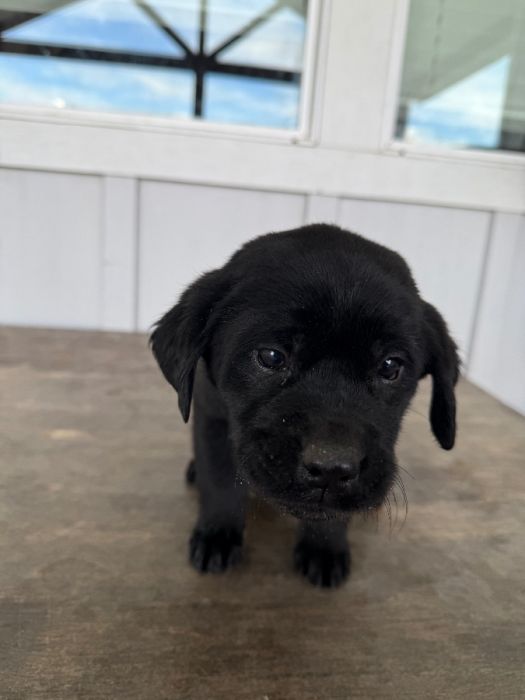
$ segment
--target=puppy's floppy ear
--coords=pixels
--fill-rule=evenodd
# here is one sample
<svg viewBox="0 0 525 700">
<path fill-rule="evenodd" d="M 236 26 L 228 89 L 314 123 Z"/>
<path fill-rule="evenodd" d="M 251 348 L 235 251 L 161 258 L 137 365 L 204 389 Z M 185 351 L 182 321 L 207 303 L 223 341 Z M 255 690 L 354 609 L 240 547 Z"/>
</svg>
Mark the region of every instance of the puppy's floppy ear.
<svg viewBox="0 0 525 700">
<path fill-rule="evenodd" d="M 151 349 L 165 377 L 178 393 L 178 404 L 183 418 L 186 423 L 189 418 L 195 371 L 198 360 L 205 351 L 211 338 L 216 318 L 214 308 L 227 291 L 229 285 L 225 283 L 223 269 L 207 273 L 185 290 L 177 304 L 158 321 L 150 338 Z"/>
<path fill-rule="evenodd" d="M 456 403 L 454 390 L 459 374 L 459 360 L 455 343 L 450 336 L 445 322 L 437 310 L 430 304 L 423 302 L 424 341 L 426 346 L 425 357 L 425 365 L 422 377 L 429 373 L 432 377 L 433 385 L 430 412 L 430 423 L 434 434 L 443 449 L 451 450 L 454 445 L 456 432 Z"/>
</svg>

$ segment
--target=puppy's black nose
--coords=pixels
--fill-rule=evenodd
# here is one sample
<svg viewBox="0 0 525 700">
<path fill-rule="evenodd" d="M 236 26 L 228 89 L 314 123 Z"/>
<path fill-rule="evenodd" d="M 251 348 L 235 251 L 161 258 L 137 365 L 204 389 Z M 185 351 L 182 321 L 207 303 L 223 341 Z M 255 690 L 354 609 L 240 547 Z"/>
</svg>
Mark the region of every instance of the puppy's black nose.
<svg viewBox="0 0 525 700">
<path fill-rule="evenodd" d="M 306 479 L 311 486 L 321 488 L 337 488 L 349 484 L 359 476 L 360 468 L 359 463 L 325 461 L 327 462 L 315 462 L 304 465 L 306 473 Z"/>
<path fill-rule="evenodd" d="M 305 446 L 302 456 L 302 464 L 299 477 L 307 487 L 325 489 L 335 491 L 352 485 L 358 478 L 365 461 L 365 452 L 359 443 L 342 445 L 321 441 L 315 441 Z"/>
</svg>

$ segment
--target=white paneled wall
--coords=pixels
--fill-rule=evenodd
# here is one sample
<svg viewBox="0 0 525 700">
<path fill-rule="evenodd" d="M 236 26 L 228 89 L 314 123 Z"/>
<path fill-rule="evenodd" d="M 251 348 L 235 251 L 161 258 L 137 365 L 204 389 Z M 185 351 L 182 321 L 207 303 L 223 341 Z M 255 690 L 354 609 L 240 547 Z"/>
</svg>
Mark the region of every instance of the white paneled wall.
<svg viewBox="0 0 525 700">
<path fill-rule="evenodd" d="M 525 413 L 525 384 L 523 368 L 525 361 L 525 217 L 516 215 L 499 213 L 494 217 L 489 252 L 473 342 L 469 371 L 470 379 L 520 412 Z"/>
<path fill-rule="evenodd" d="M 411 268 L 423 298 L 434 304 L 443 314 L 460 349 L 463 359 L 467 357 L 477 299 L 480 287 L 482 268 L 489 230 L 490 214 L 477 211 L 416 205 L 350 200 L 345 199 L 341 204 L 339 221 L 345 227 L 362 234 L 402 254 Z"/>
<path fill-rule="evenodd" d="M 72 175 L 9 169 L 0 171 L 0 208 L 3 217 L 0 232 L 0 322 L 9 324 L 126 330 L 146 330 L 173 303 L 185 286 L 202 273 L 223 264 L 238 246 L 260 233 L 291 228 L 315 221 L 327 221 L 339 224 L 399 251 L 408 260 L 423 296 L 441 310 L 459 344 L 469 377 L 513 407 L 525 413 L 525 382 L 519 369 L 525 358 L 525 229 L 523 216 L 456 208 L 275 192 L 107 176 Z"/>
<path fill-rule="evenodd" d="M 13 170 L 0 170 L 0 322 L 27 325 L 90 328 L 101 327 L 101 276 L 102 231 L 101 227 L 102 195 L 101 178 L 88 176 Z"/>
<path fill-rule="evenodd" d="M 106 177 L 103 181 L 104 187 L 103 206 L 101 216 L 102 256 L 101 265 L 102 274 L 101 283 L 101 328 L 109 330 L 132 330 L 136 324 L 136 287 L 138 232 L 138 184 L 135 180 L 121 177 Z"/>
<path fill-rule="evenodd" d="M 318 222 L 335 223 L 339 222 L 340 199 L 336 197 L 330 196 L 310 195 L 307 199 L 306 203 L 305 218 L 305 224 Z"/>
<path fill-rule="evenodd" d="M 140 189 L 140 243 L 138 289 L 138 327 L 145 330 L 173 303 L 184 288 L 201 273 L 222 265 L 241 244 L 261 233 L 300 226 L 303 222 L 305 201 L 304 196 L 216 187 L 198 186 L 159 182 L 142 182 Z"/>
</svg>

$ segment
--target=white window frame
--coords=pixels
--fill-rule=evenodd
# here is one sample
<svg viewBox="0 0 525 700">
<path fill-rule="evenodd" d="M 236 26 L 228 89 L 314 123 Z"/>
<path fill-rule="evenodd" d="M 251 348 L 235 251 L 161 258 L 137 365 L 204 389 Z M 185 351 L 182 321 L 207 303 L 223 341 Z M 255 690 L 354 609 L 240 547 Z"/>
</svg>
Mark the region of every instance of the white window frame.
<svg viewBox="0 0 525 700">
<path fill-rule="evenodd" d="M 440 145 L 410 144 L 394 137 L 397 118 L 398 104 L 401 87 L 402 75 L 411 0 L 397 0 L 397 4 L 393 32 L 393 40 L 391 48 L 390 72 L 385 99 L 385 104 L 382 134 L 382 151 L 391 155 L 413 157 L 422 157 L 439 160 L 480 162 L 486 164 L 514 166 L 522 168 L 525 162 L 525 153 L 518 153 L 497 149 L 491 150 L 455 148 L 444 144 Z"/>
<path fill-rule="evenodd" d="M 123 112 L 114 113 L 72 109 L 61 109 L 28 105 L 0 104 L 0 120 L 5 119 L 82 126 L 171 133 L 191 133 L 203 135 L 296 143 L 310 140 L 312 132 L 312 123 L 313 97 L 318 55 L 321 38 L 321 24 L 326 25 L 323 21 L 323 14 L 327 11 L 330 0 L 309 0 L 308 4 L 301 76 L 300 96 L 297 127 L 290 129 L 275 128 L 252 125 L 232 124 L 211 121 L 192 117 L 185 119 L 174 117 L 160 117 L 144 114 L 130 114 Z"/>
</svg>

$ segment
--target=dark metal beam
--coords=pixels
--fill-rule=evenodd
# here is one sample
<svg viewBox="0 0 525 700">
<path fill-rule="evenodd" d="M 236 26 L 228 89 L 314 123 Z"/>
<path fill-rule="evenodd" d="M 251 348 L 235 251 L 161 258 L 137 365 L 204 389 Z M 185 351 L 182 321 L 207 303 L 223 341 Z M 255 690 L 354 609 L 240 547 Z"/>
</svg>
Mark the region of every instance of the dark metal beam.
<svg viewBox="0 0 525 700">
<path fill-rule="evenodd" d="M 286 4 L 283 0 L 278 0 L 274 4 L 269 7 L 266 11 L 256 17 L 243 27 L 235 34 L 225 41 L 210 54 L 208 57 L 215 58 L 223 51 L 239 41 L 261 24 L 267 21 L 272 15 Z"/>
<path fill-rule="evenodd" d="M 296 72 L 234 64 L 220 63 L 206 56 L 192 56 L 180 58 L 121 52 L 78 47 L 34 44 L 10 41 L 0 41 L 0 52 L 5 53 L 23 55 L 44 56 L 58 58 L 99 61 L 127 65 L 135 65 L 168 68 L 179 68 L 193 70 L 259 78 L 291 83 L 299 82 L 301 73 Z"/>
<path fill-rule="evenodd" d="M 207 26 L 207 0 L 200 0 L 199 25 L 199 41 L 198 54 L 195 66 L 195 86 L 194 109 L 194 116 L 201 117 L 203 110 L 204 84 L 204 76 L 206 69 L 205 65 L 206 61 L 205 49 Z"/>
<path fill-rule="evenodd" d="M 193 68 L 191 61 L 187 58 L 179 58 L 139 54 L 70 46 L 36 44 L 14 41 L 5 41 L 0 41 L 0 52 L 12 54 L 50 57 L 83 60 L 99 61 L 115 63 L 163 67 L 188 68 Z"/>
<path fill-rule="evenodd" d="M 180 46 L 187 55 L 193 55 L 193 51 L 191 49 L 175 30 L 168 26 L 161 16 L 157 12 L 156 10 L 143 0 L 135 0 L 135 4 L 142 10 L 155 25 L 171 39 Z"/>
<path fill-rule="evenodd" d="M 260 78 L 288 83 L 299 83 L 301 78 L 301 73 L 299 72 L 276 69 L 272 69 L 255 66 L 250 66 L 239 64 L 231 64 L 210 60 L 206 62 L 206 71 L 210 72 L 241 76 Z"/>
</svg>

